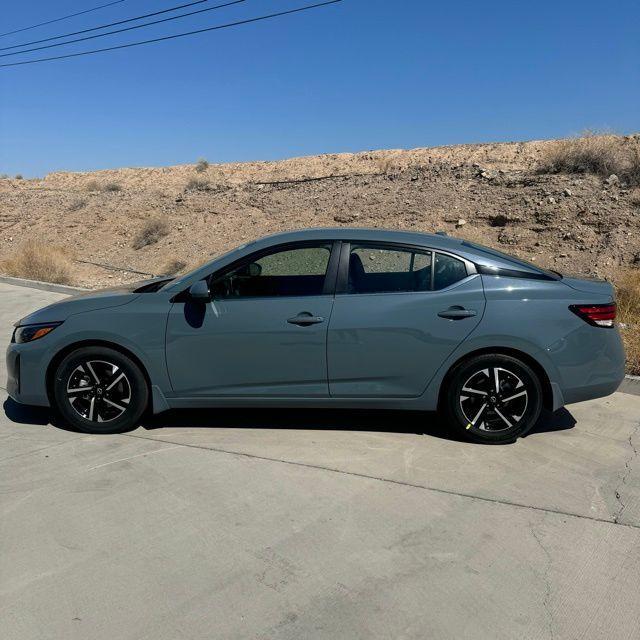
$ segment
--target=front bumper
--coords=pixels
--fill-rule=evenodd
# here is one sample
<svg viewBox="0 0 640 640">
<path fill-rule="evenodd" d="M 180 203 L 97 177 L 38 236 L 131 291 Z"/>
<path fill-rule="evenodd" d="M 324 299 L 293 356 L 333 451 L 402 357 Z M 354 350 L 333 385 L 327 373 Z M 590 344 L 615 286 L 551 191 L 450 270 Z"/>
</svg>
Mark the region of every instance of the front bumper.
<svg viewBox="0 0 640 640">
<path fill-rule="evenodd" d="M 18 403 L 39 406 L 49 406 L 50 404 L 46 388 L 46 367 L 43 362 L 42 355 L 42 350 L 35 345 L 22 345 L 11 343 L 8 347 L 6 353 L 7 378 L 6 389 L 9 396 Z"/>
</svg>

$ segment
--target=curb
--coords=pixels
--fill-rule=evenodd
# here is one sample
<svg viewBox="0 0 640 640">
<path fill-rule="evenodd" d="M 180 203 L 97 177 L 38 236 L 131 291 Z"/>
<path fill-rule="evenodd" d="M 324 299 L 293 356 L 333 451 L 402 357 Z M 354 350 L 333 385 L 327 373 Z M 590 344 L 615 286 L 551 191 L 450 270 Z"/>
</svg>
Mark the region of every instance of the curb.
<svg viewBox="0 0 640 640">
<path fill-rule="evenodd" d="M 52 292 L 62 293 L 71 295 L 88 291 L 89 289 L 45 282 L 31 280 L 8 276 L 0 275 L 0 283 L 3 283 L 16 286 L 20 286 Z"/>
<path fill-rule="evenodd" d="M 623 393 L 640 396 L 640 376 L 636 376 L 626 375 L 624 380 L 622 382 L 617 391 Z"/>
</svg>

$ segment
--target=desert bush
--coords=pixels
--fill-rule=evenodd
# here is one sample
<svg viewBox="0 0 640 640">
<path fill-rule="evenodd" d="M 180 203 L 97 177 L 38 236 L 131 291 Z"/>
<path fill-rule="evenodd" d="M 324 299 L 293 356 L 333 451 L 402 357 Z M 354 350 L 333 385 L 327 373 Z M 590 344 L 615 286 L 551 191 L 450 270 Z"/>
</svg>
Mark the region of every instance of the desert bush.
<svg viewBox="0 0 640 640">
<path fill-rule="evenodd" d="M 538 165 L 538 172 L 543 173 L 566 173 L 570 174 L 589 173 L 595 174 L 606 178 L 613 174 L 617 175 L 621 180 L 633 185 L 640 184 L 640 141 L 633 140 L 627 141 L 617 135 L 588 133 L 583 136 L 555 141 L 547 147 Z"/>
<path fill-rule="evenodd" d="M 165 264 L 161 271 L 161 275 L 173 276 L 184 270 L 188 263 L 176 258 L 172 258 Z"/>
<path fill-rule="evenodd" d="M 378 169 L 379 173 L 386 175 L 392 173 L 394 166 L 394 160 L 392 156 L 387 156 L 376 158 L 375 163 Z"/>
<path fill-rule="evenodd" d="M 629 202 L 634 206 L 640 208 L 640 189 L 635 189 L 630 195 Z"/>
<path fill-rule="evenodd" d="M 157 243 L 161 239 L 169 234 L 170 228 L 167 220 L 160 218 L 155 218 L 147 221 L 145 223 L 135 236 L 133 242 L 133 248 L 137 250 L 149 245 Z"/>
<path fill-rule="evenodd" d="M 207 191 L 209 188 L 209 181 L 198 178 L 191 178 L 185 186 L 185 191 Z"/>
<path fill-rule="evenodd" d="M 67 251 L 62 248 L 34 241 L 29 241 L 21 246 L 13 255 L 2 262 L 0 266 L 7 275 L 42 281 L 63 284 L 69 284 L 71 280 L 71 259 Z"/>
<path fill-rule="evenodd" d="M 630 269 L 621 275 L 615 282 L 618 311 L 618 320 L 627 326 L 621 331 L 624 342 L 627 359 L 627 372 L 636 375 L 640 375 L 640 269 Z"/>
<path fill-rule="evenodd" d="M 16 174 L 15 177 L 16 180 L 23 180 L 23 178 L 22 174 Z"/>
<path fill-rule="evenodd" d="M 209 167 L 209 163 L 206 159 L 202 158 L 200 158 L 197 162 L 195 166 L 195 168 L 196 172 L 201 173 L 205 172 Z"/>
<path fill-rule="evenodd" d="M 72 201 L 69 206 L 68 209 L 69 212 L 74 212 L 79 210 L 83 208 L 87 205 L 87 200 L 85 199 L 80 198 Z"/>
<path fill-rule="evenodd" d="M 93 192 L 114 193 L 122 191 L 123 189 L 121 185 L 115 182 L 101 183 L 96 180 L 91 180 L 85 184 L 85 190 L 89 192 Z"/>
</svg>

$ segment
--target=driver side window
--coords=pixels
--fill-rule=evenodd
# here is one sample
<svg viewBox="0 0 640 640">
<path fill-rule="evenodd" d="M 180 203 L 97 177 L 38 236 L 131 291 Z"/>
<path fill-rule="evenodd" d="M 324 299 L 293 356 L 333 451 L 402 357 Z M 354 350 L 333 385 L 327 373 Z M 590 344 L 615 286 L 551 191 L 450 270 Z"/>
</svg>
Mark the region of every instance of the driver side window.
<svg viewBox="0 0 640 640">
<path fill-rule="evenodd" d="M 292 248 L 273 252 L 243 264 L 213 279 L 209 286 L 214 299 L 223 299 L 292 296 L 310 296 L 322 294 L 331 251 L 331 243 L 321 245 Z"/>
</svg>

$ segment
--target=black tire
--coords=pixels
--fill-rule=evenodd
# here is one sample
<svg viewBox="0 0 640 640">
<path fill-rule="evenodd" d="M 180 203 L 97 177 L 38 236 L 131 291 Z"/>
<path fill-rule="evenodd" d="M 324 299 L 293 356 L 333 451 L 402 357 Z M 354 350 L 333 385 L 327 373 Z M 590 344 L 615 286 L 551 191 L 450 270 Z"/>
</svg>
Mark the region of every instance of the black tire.
<svg viewBox="0 0 640 640">
<path fill-rule="evenodd" d="M 514 357 L 501 354 L 482 354 L 459 363 L 451 373 L 443 399 L 443 405 L 448 425 L 467 439 L 483 443 L 501 443 L 512 442 L 529 431 L 537 422 L 543 406 L 542 386 L 537 374 L 525 363 Z M 498 388 L 496 392 L 496 370 Z"/>
<path fill-rule="evenodd" d="M 120 433 L 135 428 L 148 403 L 149 393 L 147 382 L 140 368 L 129 358 L 118 351 L 105 347 L 81 347 L 66 356 L 57 367 L 53 382 L 53 398 L 55 407 L 66 424 L 80 431 L 97 434 Z"/>
</svg>

